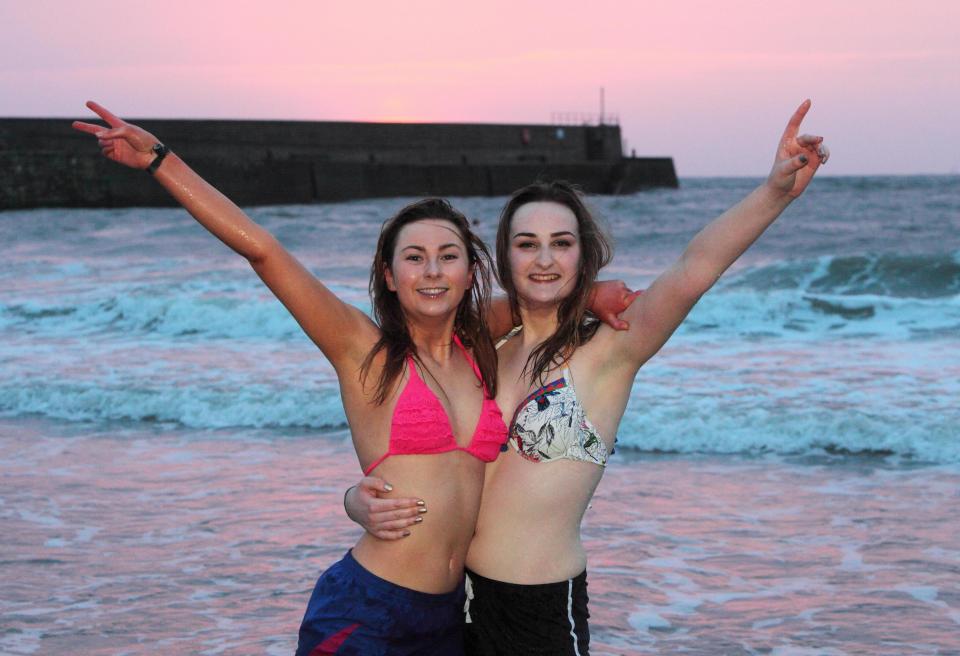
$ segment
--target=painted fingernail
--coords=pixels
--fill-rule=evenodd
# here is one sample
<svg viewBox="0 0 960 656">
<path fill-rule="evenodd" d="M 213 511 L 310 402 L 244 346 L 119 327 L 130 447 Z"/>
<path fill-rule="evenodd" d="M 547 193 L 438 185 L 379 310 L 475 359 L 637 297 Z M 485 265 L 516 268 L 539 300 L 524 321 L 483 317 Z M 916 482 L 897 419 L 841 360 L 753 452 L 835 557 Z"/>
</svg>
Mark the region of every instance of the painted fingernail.
<svg viewBox="0 0 960 656">
<path fill-rule="evenodd" d="M 416 505 L 421 506 L 425 506 L 425 501 L 423 500 L 417 500 Z"/>
<path fill-rule="evenodd" d="M 422 514 L 427 512 L 427 509 L 424 507 L 419 507 L 418 509 L 418 513 Z"/>
<path fill-rule="evenodd" d="M 385 483 L 384 486 L 384 490 L 388 492 L 392 491 L 393 490 L 393 486 L 391 484 L 387 483 Z"/>
<path fill-rule="evenodd" d="M 411 534 L 410 531 L 406 530 L 403 533 L 403 537 L 406 537 L 410 535 Z"/>
<path fill-rule="evenodd" d="M 799 159 L 802 164 L 807 164 L 808 160 L 808 158 L 804 155 L 800 155 Z"/>
<path fill-rule="evenodd" d="M 420 523 L 423 521 L 423 517 L 422 516 L 420 517 L 416 517 L 413 522 Z"/>
</svg>

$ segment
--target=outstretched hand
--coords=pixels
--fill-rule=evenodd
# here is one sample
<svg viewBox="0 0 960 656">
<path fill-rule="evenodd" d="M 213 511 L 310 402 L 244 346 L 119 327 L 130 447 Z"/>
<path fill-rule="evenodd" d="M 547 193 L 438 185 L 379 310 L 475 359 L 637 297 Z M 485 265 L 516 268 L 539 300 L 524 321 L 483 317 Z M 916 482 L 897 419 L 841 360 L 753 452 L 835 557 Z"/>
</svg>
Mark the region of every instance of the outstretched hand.
<svg viewBox="0 0 960 656">
<path fill-rule="evenodd" d="M 85 105 L 103 119 L 109 127 L 78 121 L 73 122 L 72 128 L 96 136 L 102 153 L 107 158 L 129 167 L 137 169 L 146 169 L 156 156 L 151 149 L 160 141 L 148 132 L 132 124 L 127 123 L 100 105 L 89 100 Z"/>
<path fill-rule="evenodd" d="M 829 151 L 823 143 L 823 137 L 804 134 L 798 136 L 800 126 L 812 102 L 808 99 L 801 104 L 790 119 L 780 140 L 773 167 L 766 183 L 775 190 L 792 198 L 800 196 L 809 184 L 819 167 L 826 162 L 829 156 Z"/>
</svg>

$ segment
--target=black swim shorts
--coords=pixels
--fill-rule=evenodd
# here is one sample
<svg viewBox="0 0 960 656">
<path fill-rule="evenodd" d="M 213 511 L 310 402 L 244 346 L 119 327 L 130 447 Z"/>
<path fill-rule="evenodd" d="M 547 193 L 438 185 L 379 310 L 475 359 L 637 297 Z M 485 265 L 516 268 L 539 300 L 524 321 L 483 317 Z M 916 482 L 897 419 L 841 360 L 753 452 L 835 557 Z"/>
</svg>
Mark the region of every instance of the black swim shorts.
<svg viewBox="0 0 960 656">
<path fill-rule="evenodd" d="M 588 602 L 586 572 L 562 582 L 531 585 L 507 583 L 489 579 L 467 570 L 467 595 L 464 630 L 465 652 L 468 656 L 512 656 L 516 655 L 589 656 Z"/>
</svg>

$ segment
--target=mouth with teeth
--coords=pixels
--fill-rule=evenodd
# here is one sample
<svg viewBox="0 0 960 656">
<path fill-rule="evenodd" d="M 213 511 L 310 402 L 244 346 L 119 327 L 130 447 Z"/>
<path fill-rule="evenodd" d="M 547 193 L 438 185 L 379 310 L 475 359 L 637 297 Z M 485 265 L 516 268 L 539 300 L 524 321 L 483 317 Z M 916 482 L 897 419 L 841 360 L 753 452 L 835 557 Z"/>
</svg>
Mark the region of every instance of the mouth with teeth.
<svg viewBox="0 0 960 656">
<path fill-rule="evenodd" d="M 560 279 L 562 277 L 558 274 L 531 274 L 528 276 L 531 281 L 538 283 L 549 283 L 554 282 Z"/>
<path fill-rule="evenodd" d="M 418 293 L 432 299 L 438 298 L 447 292 L 449 288 L 439 287 L 435 287 L 433 288 L 422 288 L 417 290 Z"/>
</svg>

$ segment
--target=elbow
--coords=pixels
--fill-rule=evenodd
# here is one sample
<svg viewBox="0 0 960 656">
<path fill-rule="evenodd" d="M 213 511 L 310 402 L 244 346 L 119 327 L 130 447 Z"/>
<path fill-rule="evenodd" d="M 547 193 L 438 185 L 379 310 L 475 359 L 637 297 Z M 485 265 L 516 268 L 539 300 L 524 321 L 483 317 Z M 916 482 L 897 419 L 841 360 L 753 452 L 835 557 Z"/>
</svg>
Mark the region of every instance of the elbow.
<svg viewBox="0 0 960 656">
<path fill-rule="evenodd" d="M 255 269 L 264 263 L 280 246 L 276 239 L 269 235 L 263 235 L 256 237 L 246 234 L 242 235 L 244 247 L 241 253 Z"/>
</svg>

